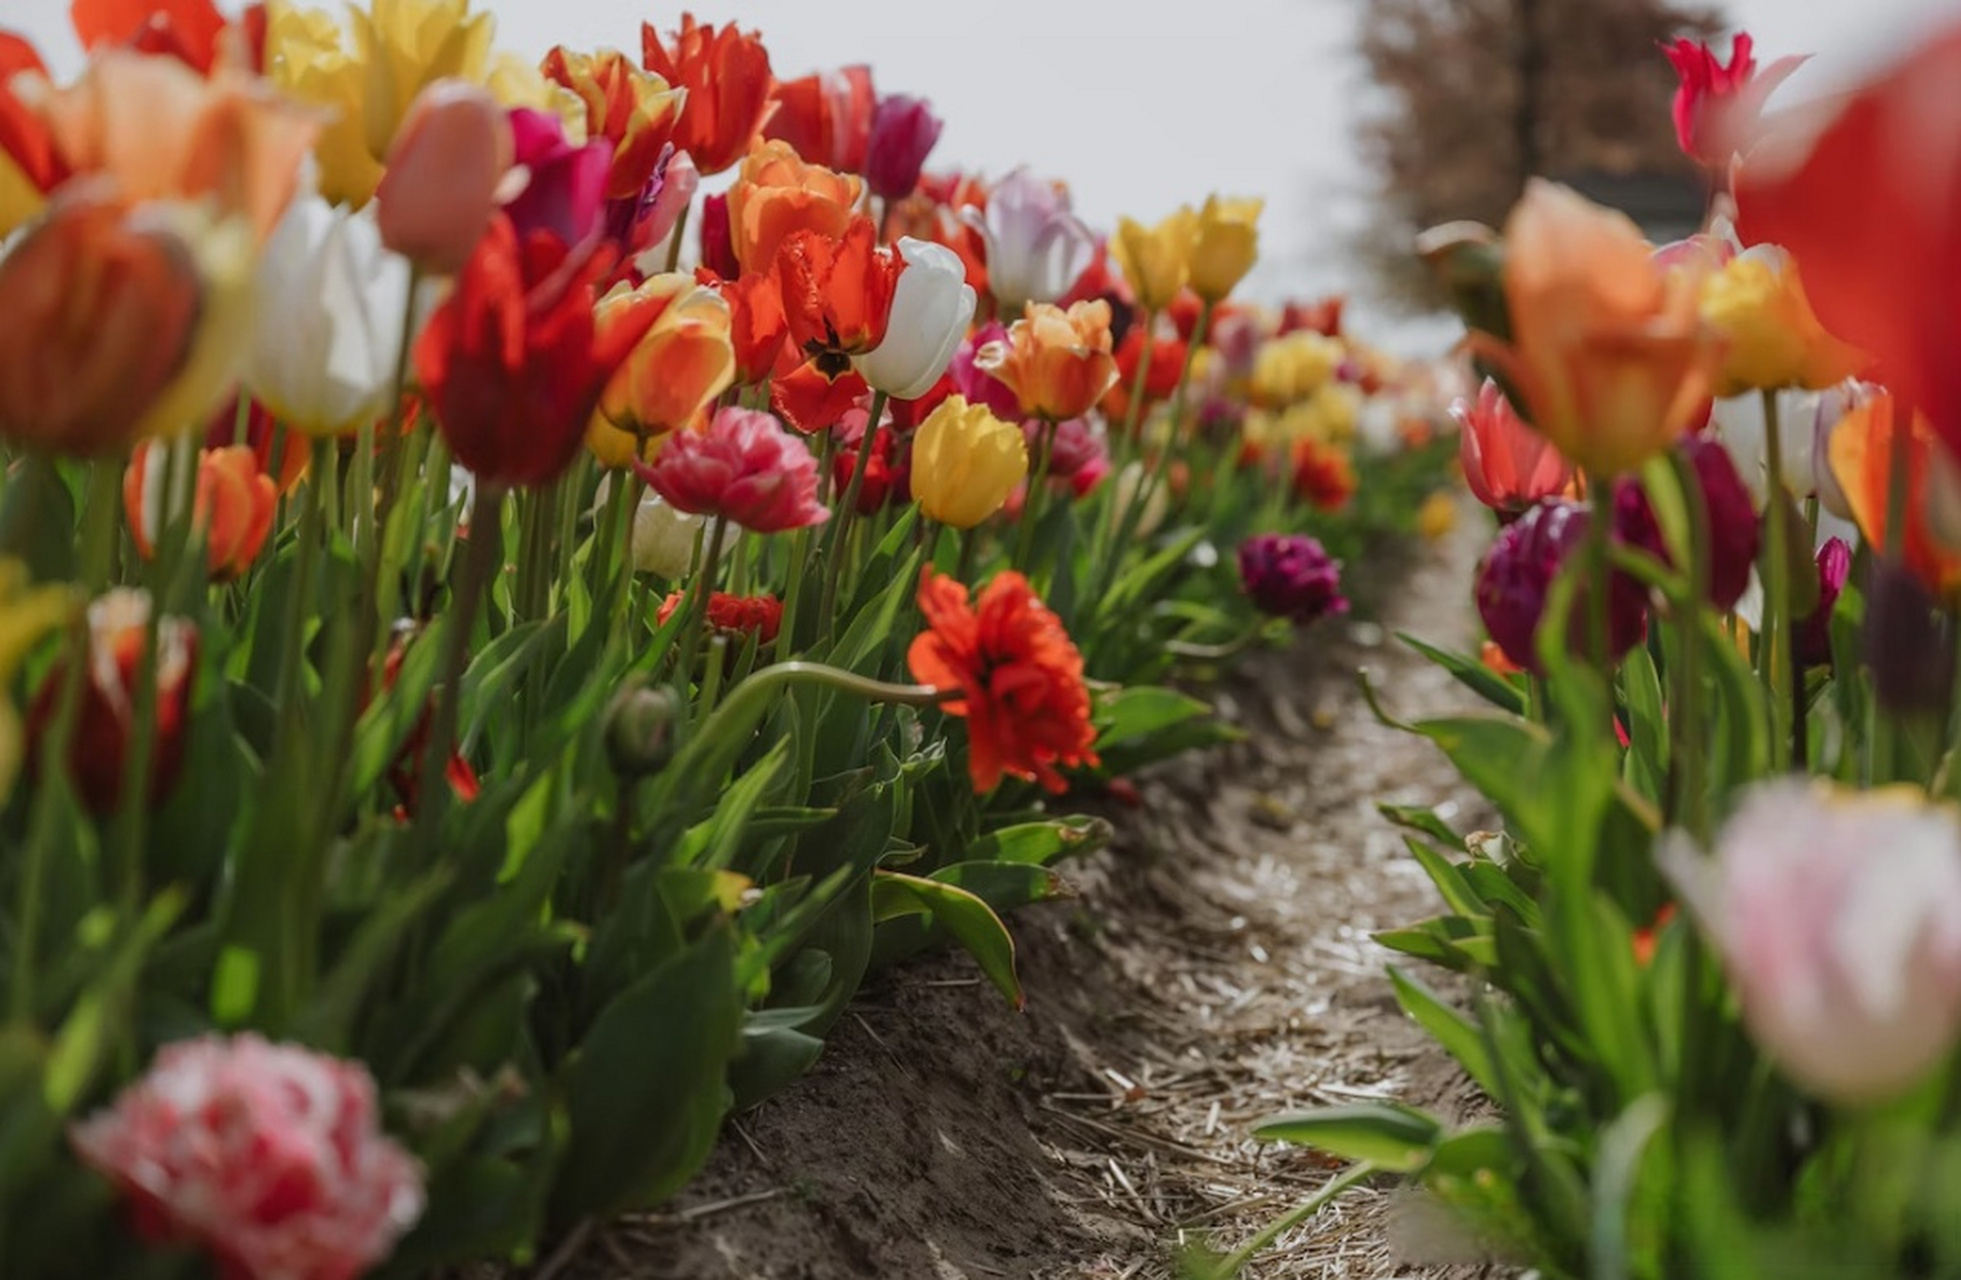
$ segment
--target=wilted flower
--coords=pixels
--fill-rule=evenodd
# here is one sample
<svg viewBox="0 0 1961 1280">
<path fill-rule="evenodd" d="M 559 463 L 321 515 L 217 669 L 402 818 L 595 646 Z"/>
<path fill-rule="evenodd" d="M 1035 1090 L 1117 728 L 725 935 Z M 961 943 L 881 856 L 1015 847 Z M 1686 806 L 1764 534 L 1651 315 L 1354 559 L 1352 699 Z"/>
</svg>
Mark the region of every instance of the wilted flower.
<svg viewBox="0 0 1961 1280">
<path fill-rule="evenodd" d="M 1782 249 L 1762 244 L 1735 256 L 1717 273 L 1703 280 L 1700 305 L 1703 318 L 1726 341 L 1716 395 L 1733 396 L 1744 392 L 1798 387 L 1819 390 L 1851 377 L 1865 363 L 1863 355 L 1824 331 L 1807 300 L 1796 262 Z"/>
<path fill-rule="evenodd" d="M 1019 426 L 1002 420 L 985 407 L 957 395 L 949 397 L 921 423 L 912 443 L 911 492 L 926 516 L 957 528 L 972 528 L 993 514 L 1028 474 L 1029 454 Z"/>
<path fill-rule="evenodd" d="M 906 400 L 923 394 L 944 374 L 972 319 L 977 302 L 975 291 L 966 283 L 959 255 L 943 246 L 905 236 L 895 246 L 904 263 L 893 294 L 884 337 L 874 349 L 854 358 L 853 364 L 871 387 Z"/>
<path fill-rule="evenodd" d="M 158 622 L 155 654 L 144 653 L 152 605 L 148 592 L 132 588 L 115 588 L 88 605 L 89 658 L 68 761 L 81 802 L 98 817 L 116 813 L 124 796 L 124 771 L 137 721 L 136 706 L 140 670 L 148 666 L 156 683 L 156 706 L 148 799 L 153 808 L 167 796 L 181 774 L 198 639 L 196 625 L 184 618 L 166 616 Z M 54 719 L 65 674 L 65 664 L 59 663 L 47 673 L 29 709 L 29 740 L 45 742 Z"/>
<path fill-rule="evenodd" d="M 604 195 L 611 200 L 636 199 L 654 173 L 655 166 L 676 128 L 685 95 L 660 76 L 640 70 L 614 49 L 587 55 L 556 46 L 548 52 L 541 65 L 544 76 L 574 92 L 586 108 L 586 138 L 609 141 L 611 154 Z"/>
<path fill-rule="evenodd" d="M 889 202 L 910 195 L 918 184 L 924 161 L 940 137 L 944 122 L 933 113 L 927 100 L 903 95 L 890 95 L 880 98 L 872 121 L 864 168 L 866 182 L 873 194 Z"/>
<path fill-rule="evenodd" d="M 1017 395 L 1021 413 L 1058 422 L 1083 415 L 1093 408 L 1117 377 L 1110 330 L 1111 311 L 1107 301 L 1074 303 L 1066 312 L 1053 305 L 1030 303 L 1002 340 L 991 342 L 977 353 L 973 364 L 1011 388 Z"/>
<path fill-rule="evenodd" d="M 1108 244 L 1140 307 L 1154 313 L 1166 308 L 1185 286 L 1190 273 L 1192 256 L 1198 233 L 1198 215 L 1187 206 L 1182 206 L 1149 229 L 1127 217 L 1120 217 L 1115 235 Z"/>
<path fill-rule="evenodd" d="M 484 235 L 496 206 L 497 191 L 512 163 L 514 151 L 512 126 L 505 111 L 485 89 L 457 81 L 437 81 L 416 99 L 387 155 L 387 165 L 376 192 L 379 232 L 385 246 L 430 272 L 447 276 L 461 268 Z"/>
<path fill-rule="evenodd" d="M 704 431 L 677 431 L 666 436 L 650 464 L 635 463 L 636 469 L 657 493 L 681 511 L 720 517 L 759 533 L 774 532 L 822 523 L 830 514 L 817 500 L 817 471 L 815 459 L 800 439 L 787 433 L 772 414 L 727 406 L 713 415 Z"/>
<path fill-rule="evenodd" d="M 585 441 L 603 466 L 623 469 L 633 457 L 636 437 L 647 437 L 649 458 L 654 436 L 694 425 L 735 376 L 735 363 L 729 335 L 730 309 L 716 291 L 698 285 L 685 273 L 656 275 L 636 288 L 617 287 L 599 302 L 595 322 L 603 329 L 628 309 L 643 313 L 629 322 L 641 335 L 604 384 Z"/>
<path fill-rule="evenodd" d="M 940 690 L 960 690 L 960 698 L 940 704 L 942 711 L 968 720 L 970 776 L 976 793 L 992 792 L 1004 775 L 1037 782 L 1058 795 L 1067 787 L 1056 766 L 1096 765 L 1095 736 L 1081 655 L 1058 618 L 1046 607 L 1019 572 L 1003 571 L 994 577 L 972 605 L 966 586 L 927 567 L 922 573 L 918 604 L 929 629 L 916 636 L 908 651 L 908 666 L 915 680 Z"/>
<path fill-rule="evenodd" d="M 1061 297 L 1082 271 L 1094 248 L 1094 237 L 1072 213 L 1069 197 L 1059 185 L 1033 177 L 1019 168 L 994 185 L 984 211 L 964 210 L 963 215 L 985 238 L 989 289 L 1004 313 L 1022 309 L 1029 303 L 1049 303 Z"/>
<path fill-rule="evenodd" d="M 1317 539 L 1304 535 L 1268 533 L 1248 537 L 1239 547 L 1237 557 L 1243 591 L 1262 612 L 1306 624 L 1325 616 L 1345 614 L 1350 605 L 1340 592 L 1340 562 L 1331 558 Z"/>
<path fill-rule="evenodd" d="M 143 1077 L 120 1093 L 113 1106 L 70 1128 L 70 1142 L 83 1162 L 117 1184 L 145 1235 L 192 1242 L 209 1252 L 221 1272 L 251 1280 L 350 1280 L 382 1261 L 423 1210 L 422 1174 L 411 1156 L 381 1130 L 373 1080 L 362 1065 L 290 1045 L 275 1045 L 249 1033 L 230 1038 L 209 1035 L 164 1045 Z"/>
<path fill-rule="evenodd" d="M 1708 580 L 1706 584 L 1708 602 L 1719 611 L 1732 610 L 1747 589 L 1760 544 L 1758 516 L 1751 496 L 1725 447 L 1705 434 L 1686 437 L 1676 446 L 1687 458 L 1695 471 L 1707 514 Z M 1613 495 L 1615 533 L 1620 540 L 1648 551 L 1665 564 L 1674 564 L 1643 485 L 1626 477 L 1616 484 Z"/>
<path fill-rule="evenodd" d="M 192 522 L 203 531 L 210 577 L 218 582 L 238 578 L 255 560 L 270 533 L 279 497 L 272 477 L 261 471 L 252 449 L 244 444 L 215 449 L 190 450 L 178 465 L 196 465 Z M 164 490 L 167 469 L 163 452 L 153 441 L 140 442 L 125 472 L 123 494 L 131 538 L 143 559 L 151 560 L 163 524 Z"/>
<path fill-rule="evenodd" d="M 1224 300 L 1247 274 L 1257 259 L 1258 241 L 1257 223 L 1264 204 L 1263 200 L 1226 198 L 1210 195 L 1198 216 L 1197 231 L 1191 254 L 1189 281 L 1193 291 L 1203 301 L 1215 304 Z"/>
<path fill-rule="evenodd" d="M 1519 417 L 1495 381 L 1486 379 L 1473 402 L 1460 398 L 1452 403 L 1450 413 L 1460 428 L 1460 463 L 1467 483 L 1481 503 L 1501 513 L 1517 513 L 1541 499 L 1565 492 L 1574 482 L 1574 468 L 1546 438 L 1531 430 Z"/>
<path fill-rule="evenodd" d="M 1855 1106 L 1883 1101 L 1911 1087 L 1947 1057 L 1961 1028 L 1961 827 L 1951 806 L 1929 802 L 1918 789 L 1901 786 L 1861 793 L 1821 779 L 1761 782 L 1749 790 L 1715 839 L 1713 860 L 1705 858 L 1680 834 L 1664 843 L 1659 860 L 1721 953 L 1751 1035 L 1797 1084 L 1831 1102 Z"/>
<path fill-rule="evenodd" d="M 1678 74 L 1679 84 L 1673 99 L 1673 117 L 1679 146 L 1684 154 L 1710 170 L 1726 170 L 1736 152 L 1745 146 L 1756 129 L 1764 103 L 1774 89 L 1806 60 L 1801 56 L 1781 58 L 1759 72 L 1752 52 L 1753 38 L 1740 30 L 1734 35 L 1728 64 L 1719 62 L 1706 44 L 1682 36 L 1662 49 Z"/>
<path fill-rule="evenodd" d="M 1526 671 L 1542 675 L 1535 638 L 1543 620 L 1553 582 L 1584 541 L 1594 511 L 1585 505 L 1551 498 L 1530 508 L 1520 519 L 1503 529 L 1479 565 L 1475 589 L 1476 606 L 1487 630 L 1513 664 Z M 1646 631 L 1646 592 L 1632 576 L 1615 570 L 1609 589 L 1609 656 L 1614 662 L 1642 639 Z M 1576 652 L 1586 652 L 1591 594 L 1599 584 L 1582 582 L 1575 591 L 1566 642 Z"/>
<path fill-rule="evenodd" d="M 684 13 L 679 30 L 666 42 L 651 24 L 642 24 L 643 66 L 686 94 L 672 137 L 676 146 L 690 155 L 701 175 L 713 175 L 728 169 L 748 153 L 770 111 L 773 80 L 768 52 L 756 32 L 741 32 L 732 22 L 721 27 L 697 23 L 692 16 Z"/>
<path fill-rule="evenodd" d="M 806 230 L 833 241 L 843 238 L 852 221 L 862 188 L 860 179 L 807 163 L 785 143 L 770 141 L 751 150 L 728 194 L 728 214 L 736 259 L 744 272 L 770 271 L 776 264 L 780 246 L 793 233 Z"/>
</svg>

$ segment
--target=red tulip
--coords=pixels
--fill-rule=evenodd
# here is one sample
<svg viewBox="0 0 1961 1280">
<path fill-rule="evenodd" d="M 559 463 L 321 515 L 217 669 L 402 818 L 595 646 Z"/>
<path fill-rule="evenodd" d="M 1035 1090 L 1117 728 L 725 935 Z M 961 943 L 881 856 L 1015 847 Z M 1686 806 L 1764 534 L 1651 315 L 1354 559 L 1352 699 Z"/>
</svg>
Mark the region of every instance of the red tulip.
<svg viewBox="0 0 1961 1280">
<path fill-rule="evenodd" d="M 777 266 L 791 341 L 828 372 L 834 372 L 845 359 L 877 349 L 885 335 L 899 278 L 907 264 L 894 249 L 877 245 L 877 231 L 869 218 L 854 218 L 841 238 L 834 239 L 812 230 L 797 231 L 786 238 L 778 252 Z"/>
<path fill-rule="evenodd" d="M 103 45 L 124 45 L 145 53 L 174 56 L 202 74 L 208 74 L 217 60 L 221 35 L 228 24 L 211 0 L 75 0 L 70 7 L 70 21 L 84 49 L 92 50 Z"/>
<path fill-rule="evenodd" d="M 672 134 L 675 145 L 689 154 L 702 175 L 712 175 L 730 168 L 748 152 L 771 111 L 773 82 L 768 52 L 756 32 L 741 33 L 732 22 L 720 28 L 697 23 L 688 13 L 669 44 L 651 25 L 642 24 L 643 65 L 676 88 L 686 89 L 686 99 Z"/>
<path fill-rule="evenodd" d="M 861 404 L 870 393 L 870 387 L 859 374 L 848 368 L 838 373 L 826 373 L 813 361 L 805 361 L 788 373 L 777 376 L 771 383 L 771 406 L 790 426 L 807 435 L 831 429 L 853 408 Z"/>
<path fill-rule="evenodd" d="M 764 137 L 789 143 L 807 161 L 845 172 L 860 173 L 865 166 L 877 100 L 869 67 L 859 65 L 832 72 L 814 74 L 778 84 L 775 90 L 776 110 L 764 132 Z"/>
<path fill-rule="evenodd" d="M 1459 398 L 1448 410 L 1460 428 L 1460 460 L 1465 479 L 1478 501 L 1498 512 L 1516 514 L 1542 499 L 1563 493 L 1573 485 L 1575 469 L 1550 442 L 1524 423 L 1494 380 L 1486 379 L 1474 401 Z"/>
<path fill-rule="evenodd" d="M 1679 146 L 1685 155 L 1712 170 L 1724 170 L 1755 129 L 1764 103 L 1772 91 L 1807 59 L 1801 56 L 1782 57 L 1759 73 L 1752 51 L 1753 40 L 1746 32 L 1735 34 L 1728 63 L 1719 62 L 1706 44 L 1681 37 L 1662 49 L 1676 71 L 1680 82 L 1673 100 L 1673 115 Z"/>
</svg>

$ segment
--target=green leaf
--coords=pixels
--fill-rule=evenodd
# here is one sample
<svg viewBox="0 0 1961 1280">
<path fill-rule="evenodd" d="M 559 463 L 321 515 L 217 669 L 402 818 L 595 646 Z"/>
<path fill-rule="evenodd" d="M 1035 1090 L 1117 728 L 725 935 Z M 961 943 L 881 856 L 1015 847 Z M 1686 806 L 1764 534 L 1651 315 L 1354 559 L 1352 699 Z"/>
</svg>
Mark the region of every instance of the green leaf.
<svg viewBox="0 0 1961 1280">
<path fill-rule="evenodd" d="M 1381 803 L 1377 805 L 1378 812 L 1392 823 L 1429 836 L 1439 841 L 1447 848 L 1455 849 L 1463 847 L 1464 839 L 1445 823 L 1432 808 L 1425 806 L 1410 806 Z"/>
<path fill-rule="evenodd" d="M 1488 1092 L 1495 1086 L 1487 1050 L 1478 1027 L 1469 1019 L 1443 1002 L 1429 987 L 1392 965 L 1386 969 L 1403 1009 L 1438 1042 L 1479 1086 Z"/>
<path fill-rule="evenodd" d="M 873 922 L 877 923 L 920 911 L 931 914 L 979 963 L 983 972 L 1019 1010 L 1025 1001 L 1015 971 L 1015 948 L 1011 935 L 995 912 L 976 894 L 956 886 L 894 872 L 880 871 L 873 876 Z"/>
<path fill-rule="evenodd" d="M 1526 698 L 1522 690 L 1508 678 L 1497 675 L 1475 658 L 1452 653 L 1429 644 L 1406 632 L 1397 632 L 1397 638 L 1440 667 L 1462 684 L 1501 710 L 1514 715 L 1523 715 L 1526 709 Z"/>
<path fill-rule="evenodd" d="M 1316 1111 L 1283 1115 L 1263 1122 L 1253 1130 L 1258 1138 L 1311 1147 L 1346 1159 L 1366 1161 L 1386 1171 L 1410 1173 L 1425 1167 L 1446 1132 L 1441 1122 L 1427 1113 L 1397 1103 L 1380 1102 L 1324 1108 Z"/>
<path fill-rule="evenodd" d="M 961 862 L 1003 862 L 1042 866 L 1065 856 L 1083 856 L 1104 847 L 1114 835 L 1114 829 L 1108 821 L 1099 817 L 1078 815 L 1062 819 L 1013 825 L 996 830 L 969 842 L 958 851 Z"/>
<path fill-rule="evenodd" d="M 1095 710 L 1094 720 L 1101 730 L 1095 744 L 1098 750 L 1158 733 L 1184 722 L 1211 713 L 1211 707 L 1176 690 L 1158 686 L 1125 687 L 1100 701 Z"/>
</svg>

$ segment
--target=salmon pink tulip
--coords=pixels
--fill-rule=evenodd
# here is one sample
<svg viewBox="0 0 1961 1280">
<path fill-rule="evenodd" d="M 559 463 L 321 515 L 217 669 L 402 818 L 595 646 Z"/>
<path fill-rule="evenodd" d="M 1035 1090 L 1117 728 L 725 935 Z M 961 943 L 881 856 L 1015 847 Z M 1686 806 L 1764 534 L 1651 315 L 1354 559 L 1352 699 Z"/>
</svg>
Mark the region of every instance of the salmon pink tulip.
<svg viewBox="0 0 1961 1280">
<path fill-rule="evenodd" d="M 1460 430 L 1460 463 L 1467 483 L 1480 502 L 1498 512 L 1516 514 L 1543 498 L 1562 494 L 1574 484 L 1574 468 L 1546 438 L 1531 430 L 1520 418 L 1494 380 L 1486 379 L 1474 400 L 1457 399 L 1449 409 Z"/>
</svg>

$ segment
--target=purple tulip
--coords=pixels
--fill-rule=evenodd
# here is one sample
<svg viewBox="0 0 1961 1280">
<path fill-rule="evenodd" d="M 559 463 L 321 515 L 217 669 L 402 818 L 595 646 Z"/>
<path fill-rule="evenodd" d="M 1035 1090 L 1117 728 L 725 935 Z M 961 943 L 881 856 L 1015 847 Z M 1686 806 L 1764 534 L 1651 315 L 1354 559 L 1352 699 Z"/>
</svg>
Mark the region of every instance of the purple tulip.
<svg viewBox="0 0 1961 1280">
<path fill-rule="evenodd" d="M 933 114 L 926 100 L 903 95 L 890 95 L 879 99 L 872 122 L 863 175 L 872 193 L 887 201 L 903 199 L 915 190 L 926 158 L 936 144 L 943 128 L 943 121 Z"/>
<path fill-rule="evenodd" d="M 1549 498 L 1528 509 L 1518 520 L 1503 529 L 1478 568 L 1475 591 L 1476 605 L 1488 632 L 1512 663 L 1535 674 L 1543 674 L 1534 640 L 1544 615 L 1552 584 L 1567 561 L 1584 543 L 1593 513 L 1589 505 Z M 1609 656 L 1616 661 L 1644 637 L 1646 632 L 1645 591 L 1629 574 L 1613 572 L 1609 592 Z M 1567 642 L 1574 652 L 1586 652 L 1590 585 L 1583 582 L 1575 593 Z"/>
<path fill-rule="evenodd" d="M 522 242 L 532 230 L 547 229 L 568 245 L 576 245 L 603 231 L 606 212 L 605 189 L 610 167 L 612 144 L 602 137 L 577 148 L 570 145 L 556 116 L 523 107 L 510 110 L 515 166 L 527 171 L 525 185 L 504 207 Z"/>
<path fill-rule="evenodd" d="M 1287 617 L 1301 623 L 1310 623 L 1321 617 L 1346 613 L 1350 604 L 1339 592 L 1341 563 L 1330 558 L 1320 542 L 1311 536 L 1268 533 L 1249 537 L 1239 547 L 1238 560 L 1243 589 L 1261 611 L 1276 616 Z"/>
<path fill-rule="evenodd" d="M 1710 558 L 1707 598 L 1713 608 L 1726 612 L 1734 607 L 1747 588 L 1759 545 L 1759 525 L 1752 497 L 1728 451 L 1711 436 L 1689 436 L 1678 445 L 1695 469 L 1707 508 Z M 1651 506 L 1639 482 L 1621 481 L 1614 491 L 1615 534 L 1624 542 L 1648 551 L 1667 564 L 1671 562 Z"/>
<path fill-rule="evenodd" d="M 1819 604 L 1808 616 L 1797 622 L 1793 632 L 1794 650 L 1797 662 L 1804 667 L 1831 665 L 1832 661 L 1829 624 L 1839 597 L 1849 574 L 1852 557 L 1851 549 L 1844 540 L 1833 536 L 1817 552 L 1816 562 L 1819 575 Z"/>
</svg>

